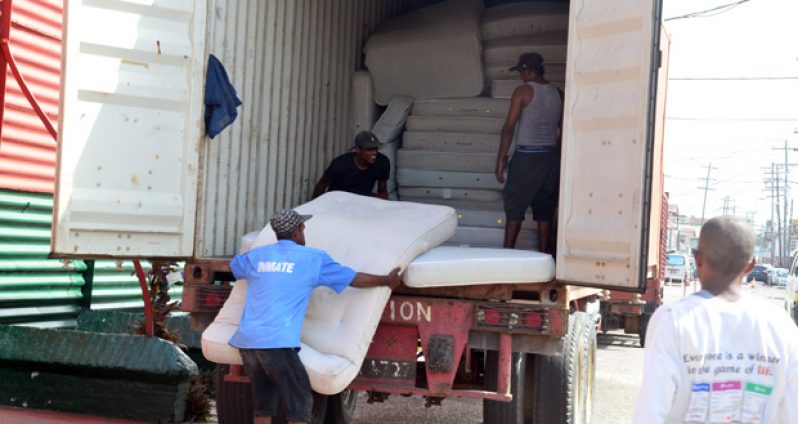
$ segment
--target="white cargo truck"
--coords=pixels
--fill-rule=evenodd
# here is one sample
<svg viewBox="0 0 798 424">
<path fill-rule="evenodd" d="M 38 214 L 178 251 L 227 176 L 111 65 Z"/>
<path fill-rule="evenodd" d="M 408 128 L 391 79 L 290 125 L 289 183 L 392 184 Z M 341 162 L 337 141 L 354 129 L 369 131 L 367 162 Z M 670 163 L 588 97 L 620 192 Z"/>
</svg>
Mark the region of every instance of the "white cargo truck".
<svg viewBox="0 0 798 424">
<path fill-rule="evenodd" d="M 438 2 L 419 0 L 195 0 L 114 1 L 76 0 L 66 3 L 58 163 L 52 255 L 67 258 L 185 259 L 184 307 L 200 324 L 212 321 L 230 290 L 228 264 L 243 234 L 263 229 L 270 212 L 307 203 L 315 183 L 331 159 L 350 148 L 353 124 L 352 76 L 365 67 L 361 52 L 369 35 L 385 20 Z M 600 289 L 645 292 L 646 281 L 660 275 L 663 178 L 662 164 L 665 73 L 660 72 L 667 55 L 667 37 L 662 35 L 659 0 L 530 2 L 543 10 L 539 27 L 567 30 L 567 55 L 549 68 L 564 70 L 564 119 L 556 265 L 551 281 L 421 289 L 402 286 L 393 293 L 376 333 L 360 374 L 349 387 L 369 392 L 371 400 L 384 400 L 389 393 L 424 395 L 432 405 L 447 397 L 465 396 L 485 399 L 485 423 L 590 423 L 596 349 L 594 308 Z M 446 343 L 446 328 L 438 328 L 442 348 L 438 363 L 419 361 L 415 352 L 401 364 L 408 372 L 392 380 L 382 358 L 374 354 L 391 333 L 418 327 L 420 319 L 397 319 L 396 308 L 408 305 L 407 317 L 424 317 L 423 311 L 435 304 L 458 309 L 469 330 L 466 339 Z M 418 124 L 459 110 L 479 128 L 486 119 L 503 119 L 493 106 L 506 109 L 513 76 L 488 68 L 484 97 L 424 99 L 418 96 Z M 208 54 L 214 54 L 224 63 L 243 103 L 237 120 L 214 140 L 205 136 L 203 94 Z M 235 364 L 223 364 L 217 391 L 220 423 L 247 422 L 248 385 Z M 354 405 L 352 391 L 327 396 L 318 422 L 348 422 Z M 491 22 L 491 33 L 510 38 L 530 36 L 541 28 L 522 25 L 510 13 Z M 486 0 L 486 7 L 515 7 L 506 2 Z M 489 105 L 484 117 L 472 105 Z M 411 338 L 428 347 L 426 335 Z"/>
</svg>

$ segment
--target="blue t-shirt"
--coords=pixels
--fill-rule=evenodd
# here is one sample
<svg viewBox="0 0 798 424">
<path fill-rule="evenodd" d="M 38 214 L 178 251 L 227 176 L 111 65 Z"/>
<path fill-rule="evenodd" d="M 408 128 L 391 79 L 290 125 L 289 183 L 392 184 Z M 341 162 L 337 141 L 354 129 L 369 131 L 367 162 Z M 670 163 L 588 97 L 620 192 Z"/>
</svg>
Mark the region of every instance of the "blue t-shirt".
<svg viewBox="0 0 798 424">
<path fill-rule="evenodd" d="M 352 269 L 336 262 L 324 251 L 299 245 L 289 240 L 281 240 L 277 243 L 252 249 L 247 253 L 235 256 L 231 262 L 230 267 L 236 279 L 247 279 L 248 283 L 246 302 L 239 328 L 229 342 L 232 347 L 258 349 L 300 347 L 300 334 L 312 290 L 321 285 L 327 286 L 340 293 L 351 283 L 357 273 Z"/>
</svg>

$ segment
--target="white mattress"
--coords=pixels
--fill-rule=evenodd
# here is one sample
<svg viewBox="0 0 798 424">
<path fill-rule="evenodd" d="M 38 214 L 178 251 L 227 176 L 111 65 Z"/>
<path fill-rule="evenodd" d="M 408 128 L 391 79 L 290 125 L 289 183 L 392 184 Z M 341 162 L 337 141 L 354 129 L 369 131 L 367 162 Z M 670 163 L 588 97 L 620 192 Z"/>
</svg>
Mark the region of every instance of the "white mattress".
<svg viewBox="0 0 798 424">
<path fill-rule="evenodd" d="M 470 200 L 478 202 L 501 202 L 503 198 L 500 190 L 465 189 L 455 189 L 424 187 L 400 187 L 399 189 L 404 197 L 416 199 L 421 202 L 427 202 L 432 199 L 449 200 Z"/>
<path fill-rule="evenodd" d="M 555 263 L 550 255 L 534 251 L 511 249 L 472 248 L 464 247 L 442 246 L 433 249 L 418 257 L 410 263 L 403 277 L 404 284 L 410 287 L 421 288 L 506 283 L 535 283 L 553 281 L 555 273 Z"/>
<path fill-rule="evenodd" d="M 408 116 L 412 107 L 413 102 L 412 98 L 398 96 L 391 99 L 386 110 L 381 115 L 371 130 L 381 143 L 389 143 L 398 139 L 401 134 Z"/>
<path fill-rule="evenodd" d="M 353 129 L 352 136 L 362 131 L 367 131 L 371 129 L 375 121 L 377 112 L 376 105 L 373 98 L 373 88 L 370 74 L 366 71 L 355 71 L 352 76 L 352 94 L 351 109 L 353 124 Z"/>
<path fill-rule="evenodd" d="M 486 68 L 486 78 L 489 80 L 515 80 L 520 81 L 519 73 L 515 71 L 509 71 L 510 65 L 494 65 Z M 565 63 L 547 63 L 545 66 L 545 77 L 551 81 L 565 82 L 565 77 L 566 67 Z"/>
<path fill-rule="evenodd" d="M 479 152 L 492 153 L 494 156 L 494 166 L 500 140 L 499 132 L 491 134 L 478 133 L 417 131 L 405 131 L 403 138 L 403 147 L 410 149 L 418 149 L 457 152 Z M 469 118 L 458 118 L 462 122 L 468 121 Z"/>
<path fill-rule="evenodd" d="M 401 138 L 397 138 L 390 142 L 381 144 L 378 150 L 390 160 L 390 172 L 388 181 L 386 183 L 388 191 L 395 191 L 397 187 L 396 179 L 397 157 L 397 152 L 401 143 Z M 375 182 L 374 192 L 375 192 L 379 182 Z"/>
<path fill-rule="evenodd" d="M 496 152 L 485 153 L 420 150 L 404 148 L 397 151 L 397 166 L 410 168 L 452 171 L 489 172 L 495 170 L 496 162 Z"/>
<path fill-rule="evenodd" d="M 504 122 L 504 118 L 476 117 L 464 118 L 453 116 L 410 116 L 407 121 L 405 135 L 411 132 L 431 132 L 470 133 L 490 134 L 495 135 L 499 134 Z"/>
<path fill-rule="evenodd" d="M 508 37 L 523 35 L 532 35 L 556 31 L 568 31 L 569 16 L 568 3 L 562 2 L 516 2 L 493 7 L 486 9 L 482 19 L 481 29 L 482 41 L 488 41 Z"/>
<path fill-rule="evenodd" d="M 448 240 L 444 244 L 450 246 L 459 246 L 480 247 L 499 248 L 503 246 L 504 232 L 503 228 L 458 226 L 456 233 Z M 536 229 L 521 228 L 517 241 L 516 248 L 530 250 L 537 250 L 538 246 Z"/>
<path fill-rule="evenodd" d="M 567 31 L 541 34 L 532 36 L 520 36 L 505 38 L 489 41 L 483 43 L 484 52 L 483 55 L 486 66 L 499 65 L 504 66 L 508 68 L 516 64 L 520 55 L 529 52 L 535 52 L 543 56 L 544 64 L 555 63 L 563 64 L 566 62 L 567 50 Z"/>
<path fill-rule="evenodd" d="M 400 186 L 422 187 L 455 188 L 471 188 L 501 190 L 503 186 L 497 181 L 493 172 L 488 173 L 452 171 L 428 170 L 423 170 L 399 167 L 397 170 L 397 181 Z"/>
<path fill-rule="evenodd" d="M 500 199 L 496 201 L 476 201 L 471 199 L 465 200 L 456 199 L 428 198 L 423 198 L 413 197 L 408 194 L 402 188 L 402 195 L 404 200 L 422 203 L 428 203 L 453 207 L 457 211 L 458 217 L 458 225 L 468 227 L 481 227 L 504 228 L 506 216 L 503 210 L 503 201 Z M 522 228 L 532 230 L 537 227 L 530 209 L 528 210 L 522 223 Z"/>
<path fill-rule="evenodd" d="M 487 97 L 472 97 L 470 98 L 444 99 L 439 99 L 417 100 L 413 105 L 412 115 L 460 116 L 475 117 L 489 117 L 505 119 L 509 110 L 510 102 L 504 99 L 495 99 Z"/>
<path fill-rule="evenodd" d="M 397 17 L 380 26 L 368 40 L 365 47 L 365 63 L 373 78 L 376 102 L 384 106 L 395 96 L 408 96 L 416 99 L 429 98 L 478 96 L 483 92 L 484 77 L 481 56 L 480 21 L 484 7 L 482 0 L 447 0 Z"/>
<path fill-rule="evenodd" d="M 306 241 L 308 246 L 324 249 L 335 259 L 359 271 L 385 275 L 396 266 L 405 267 L 417 256 L 450 238 L 456 228 L 456 216 L 453 208 L 404 202 L 394 202 L 342 192 L 330 192 L 295 209 L 301 213 L 309 213 L 315 215 L 306 225 Z M 349 287 L 340 295 L 322 286 L 313 292 L 302 332 L 302 348 L 299 355 L 308 373 L 312 388 L 322 394 L 340 393 L 357 375 L 390 294 L 389 288 L 358 289 Z M 213 323 L 202 334 L 203 355 L 209 360 L 220 363 L 240 364 L 241 360 L 237 350 L 226 344 L 238 327 L 246 296 L 246 280 L 237 282 L 229 298 Z M 252 247 L 269 244 L 276 241 L 270 226 L 262 230 Z"/>
<path fill-rule="evenodd" d="M 491 97 L 498 98 L 511 98 L 514 91 L 518 86 L 523 83 L 519 80 L 495 80 L 490 83 L 490 91 Z M 556 86 L 563 90 L 564 90 L 564 83 L 560 82 L 552 81 L 551 83 Z"/>
</svg>

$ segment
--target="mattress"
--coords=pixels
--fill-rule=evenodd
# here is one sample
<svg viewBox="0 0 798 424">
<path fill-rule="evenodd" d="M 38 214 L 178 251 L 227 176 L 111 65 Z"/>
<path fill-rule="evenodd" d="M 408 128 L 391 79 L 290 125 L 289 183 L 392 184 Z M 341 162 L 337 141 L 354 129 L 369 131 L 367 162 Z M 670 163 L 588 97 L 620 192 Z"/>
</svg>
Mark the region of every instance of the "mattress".
<svg viewBox="0 0 798 424">
<path fill-rule="evenodd" d="M 503 198 L 501 191 L 497 190 L 465 189 L 454 189 L 426 187 L 400 187 L 399 189 L 404 197 L 418 199 L 422 201 L 433 199 L 448 200 L 469 200 L 477 202 L 501 202 Z"/>
<path fill-rule="evenodd" d="M 498 132 L 491 134 L 472 134 L 460 132 L 435 132 L 405 131 L 403 138 L 403 147 L 410 149 L 418 149 L 457 152 L 481 152 L 492 153 L 495 159 L 500 141 L 500 137 Z M 458 118 L 464 122 L 469 118 Z"/>
<path fill-rule="evenodd" d="M 497 201 L 484 201 L 413 197 L 405 193 L 405 189 L 402 189 L 402 199 L 406 201 L 410 201 L 448 206 L 454 208 L 457 212 L 459 226 L 474 227 L 483 227 L 504 228 L 505 224 L 506 216 L 503 210 L 503 203 L 501 199 Z M 522 228 L 533 230 L 537 227 L 530 209 L 528 210 L 522 223 Z"/>
<path fill-rule="evenodd" d="M 499 39 L 483 43 L 485 64 L 488 66 L 498 65 L 508 67 L 515 65 L 520 55 L 529 52 L 535 52 L 541 55 L 544 60 L 544 65 L 550 63 L 556 63 L 563 64 L 566 62 L 567 50 L 567 32 L 557 32 L 541 34 L 533 36 L 519 36 Z"/>
<path fill-rule="evenodd" d="M 514 91 L 518 86 L 522 84 L 520 80 L 495 80 L 490 83 L 490 91 L 491 97 L 498 98 L 511 98 Z M 552 81 L 552 84 L 558 87 L 564 91 L 564 83 L 560 82 Z"/>
<path fill-rule="evenodd" d="M 367 131 L 371 129 L 375 121 L 377 110 L 373 98 L 373 90 L 371 76 L 367 71 L 354 71 L 352 78 L 352 86 L 351 90 L 352 94 L 351 110 L 353 123 L 353 129 L 352 136 L 362 131 Z"/>
<path fill-rule="evenodd" d="M 396 179 L 396 172 L 398 160 L 397 159 L 397 153 L 402 140 L 397 138 L 390 142 L 381 144 L 378 150 L 390 160 L 390 173 L 389 178 L 386 184 L 389 192 L 396 190 L 397 186 Z M 376 192 L 376 190 L 378 183 L 375 183 L 374 191 Z"/>
<path fill-rule="evenodd" d="M 242 236 L 240 244 L 239 253 L 244 253 L 250 250 L 250 249 L 260 233 L 259 231 L 254 231 L 256 232 L 251 232 L 246 234 Z"/>
<path fill-rule="evenodd" d="M 460 117 L 452 116 L 409 116 L 405 128 L 405 134 L 412 132 L 435 132 L 468 133 L 492 134 L 494 135 L 499 134 L 504 122 L 504 118 L 474 117 L 464 119 Z"/>
<path fill-rule="evenodd" d="M 410 263 L 403 277 L 404 284 L 409 287 L 421 288 L 506 283 L 536 283 L 553 281 L 555 274 L 555 264 L 553 258 L 547 254 L 533 251 L 513 249 L 470 248 L 466 247 L 442 246 L 430 250 Z"/>
<path fill-rule="evenodd" d="M 489 80 L 516 80 L 520 82 L 520 77 L 518 71 L 509 71 L 510 65 L 495 65 L 486 67 L 486 78 Z M 566 67 L 565 63 L 548 63 L 544 65 L 545 67 L 545 77 L 551 81 L 565 82 Z"/>
<path fill-rule="evenodd" d="M 501 190 L 503 185 L 498 182 L 493 172 L 473 172 L 453 171 L 427 170 L 399 167 L 397 170 L 397 181 L 400 186 L 419 187 L 448 188 L 468 188 Z"/>
<path fill-rule="evenodd" d="M 404 268 L 417 256 L 449 239 L 456 229 L 456 216 L 454 210 L 447 207 L 406 202 L 394 202 L 342 192 L 330 192 L 296 208 L 299 213 L 315 215 L 306 225 L 306 241 L 308 246 L 324 249 L 335 259 L 359 271 L 377 274 L 386 274 L 397 265 Z M 302 333 L 302 345 L 299 355 L 308 373 L 313 391 L 328 395 L 342 392 L 358 373 L 391 292 L 387 287 L 365 289 L 349 288 L 339 295 L 323 286 L 313 291 Z M 241 364 L 238 350 L 226 344 L 238 327 L 245 300 L 247 282 L 243 280 L 237 282 L 229 298 L 215 320 L 202 335 L 203 355 L 214 363 Z M 260 233 L 252 247 L 257 247 L 275 242 L 273 231 L 267 226 Z"/>
<path fill-rule="evenodd" d="M 401 134 L 408 116 L 412 107 L 413 102 L 412 98 L 398 96 L 391 99 L 386 110 L 381 115 L 371 130 L 381 143 L 389 143 L 398 139 Z"/>
<path fill-rule="evenodd" d="M 397 166 L 419 169 L 454 171 L 489 172 L 494 171 L 496 166 L 496 152 L 486 153 L 472 153 L 443 151 L 419 150 L 404 148 L 397 151 Z"/>
<path fill-rule="evenodd" d="M 365 46 L 365 64 L 372 76 L 376 102 L 384 106 L 395 96 L 406 96 L 414 99 L 479 96 L 483 90 L 484 77 L 481 54 L 480 22 L 484 6 L 482 0 L 447 0 L 397 17 L 378 27 L 375 33 L 370 36 Z"/>
<path fill-rule="evenodd" d="M 481 29 L 482 40 L 487 41 L 509 37 L 525 35 L 533 35 L 556 31 L 567 31 L 569 22 L 569 11 L 567 2 L 516 2 L 493 7 L 486 9 L 482 18 Z"/>
<path fill-rule="evenodd" d="M 413 105 L 412 115 L 460 116 L 473 117 L 488 117 L 505 119 L 509 110 L 510 102 L 504 99 L 495 99 L 487 97 L 472 97 L 472 98 L 438 99 L 417 100 Z"/>
<path fill-rule="evenodd" d="M 456 233 L 448 240 L 443 244 L 450 246 L 459 246 L 480 247 L 499 248 L 503 246 L 504 232 L 504 228 L 477 227 L 458 226 Z M 517 240 L 516 249 L 537 250 L 537 234 L 535 230 L 522 228 Z"/>
</svg>

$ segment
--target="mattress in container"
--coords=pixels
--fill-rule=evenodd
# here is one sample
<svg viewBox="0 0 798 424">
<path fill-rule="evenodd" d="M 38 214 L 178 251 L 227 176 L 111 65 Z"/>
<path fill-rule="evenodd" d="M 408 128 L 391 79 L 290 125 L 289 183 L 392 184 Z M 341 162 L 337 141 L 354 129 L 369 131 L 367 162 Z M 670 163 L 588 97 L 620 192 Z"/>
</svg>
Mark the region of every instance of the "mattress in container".
<svg viewBox="0 0 798 424">
<path fill-rule="evenodd" d="M 520 55 L 530 52 L 538 53 L 543 57 L 544 65 L 550 63 L 565 64 L 567 53 L 567 31 L 541 34 L 533 36 L 518 36 L 488 41 L 483 44 L 484 52 L 484 59 L 486 66 L 500 65 L 508 68 L 516 64 Z"/>
<path fill-rule="evenodd" d="M 502 38 L 526 35 L 534 35 L 557 31 L 567 31 L 569 26 L 569 6 L 567 2 L 542 2 L 520 2 L 504 4 L 486 9 L 482 18 L 481 29 L 482 40 L 485 42 Z"/>
<path fill-rule="evenodd" d="M 482 0 L 447 0 L 397 17 L 381 25 L 369 38 L 365 46 L 365 64 L 372 76 L 376 102 L 384 106 L 395 96 L 407 96 L 416 99 L 429 98 L 478 96 L 483 92 L 484 77 L 481 54 L 480 22 L 484 8 Z"/>
<path fill-rule="evenodd" d="M 352 85 L 351 90 L 352 94 L 351 109 L 353 124 L 353 129 L 352 136 L 362 131 L 369 131 L 375 123 L 377 112 L 377 104 L 374 102 L 372 80 L 370 74 L 366 71 L 354 71 L 352 78 Z"/>
<path fill-rule="evenodd" d="M 481 227 L 504 228 L 506 223 L 506 216 L 503 210 L 503 200 L 493 201 L 459 200 L 455 199 L 427 198 L 415 198 L 403 193 L 401 198 L 406 201 L 435 204 L 449 206 L 453 208 L 457 211 L 458 219 L 458 225 L 468 227 Z M 531 230 L 537 227 L 530 210 L 528 210 L 522 223 L 522 228 Z"/>
<path fill-rule="evenodd" d="M 403 138 L 403 147 L 410 149 L 429 150 L 457 152 L 476 152 L 491 153 L 495 156 L 498 150 L 500 139 L 499 133 L 488 134 L 480 133 L 446 132 L 422 131 L 405 131 Z M 468 119 L 459 118 L 462 121 L 467 121 Z"/>
<path fill-rule="evenodd" d="M 457 152 L 443 151 L 421 150 L 402 148 L 397 153 L 397 166 L 407 168 L 452 171 L 489 172 L 495 170 L 496 162 L 496 152 L 487 153 L 477 152 Z"/>
<path fill-rule="evenodd" d="M 487 227 L 465 226 L 460 225 L 453 237 L 446 241 L 445 245 L 452 246 L 486 247 L 495 248 L 503 247 L 504 233 L 504 228 Z M 538 250 L 537 235 L 536 229 L 522 228 L 519 233 L 517 241 L 516 248 L 528 250 Z"/>
<path fill-rule="evenodd" d="M 449 239 L 456 229 L 456 215 L 454 210 L 447 207 L 406 202 L 394 202 L 342 192 L 331 192 L 296 208 L 299 213 L 315 215 L 306 224 L 306 245 L 325 250 L 336 260 L 359 271 L 377 274 L 386 274 L 396 266 L 404 268 L 417 256 Z M 346 388 L 359 372 L 391 291 L 385 287 L 365 289 L 347 288 L 341 295 L 323 286 L 313 291 L 302 332 L 302 345 L 299 355 L 308 373 L 313 390 L 323 394 L 336 394 Z M 247 282 L 243 280 L 237 282 L 230 296 L 215 320 L 202 335 L 203 356 L 216 363 L 241 364 L 238 350 L 228 345 L 228 341 L 237 329 L 245 303 Z M 275 235 L 269 226 L 260 232 L 252 247 L 275 243 Z"/>
<path fill-rule="evenodd" d="M 553 281 L 555 274 L 555 264 L 553 258 L 547 254 L 528 250 L 445 246 L 439 246 L 412 260 L 403 276 L 404 284 L 409 287 L 422 288 L 507 283 L 536 283 Z"/>
<path fill-rule="evenodd" d="M 397 181 L 400 187 L 404 186 L 415 187 L 452 188 L 484 189 L 501 190 L 503 185 L 497 181 L 493 172 L 474 172 L 430 170 L 407 168 L 400 166 L 397 170 Z"/>
<path fill-rule="evenodd" d="M 469 98 L 439 99 L 415 100 L 411 114 L 415 116 L 428 116 L 432 115 L 439 116 L 484 117 L 488 117 L 506 119 L 510 105 L 510 101 L 505 99 L 496 99 L 488 97 L 473 97 Z"/>
<path fill-rule="evenodd" d="M 490 117 L 473 117 L 465 119 L 455 116 L 424 116 L 412 115 L 407 119 L 405 135 L 411 132 L 444 132 L 470 134 L 476 133 L 485 134 L 498 135 L 502 128 L 504 122 L 504 118 Z"/>
</svg>

